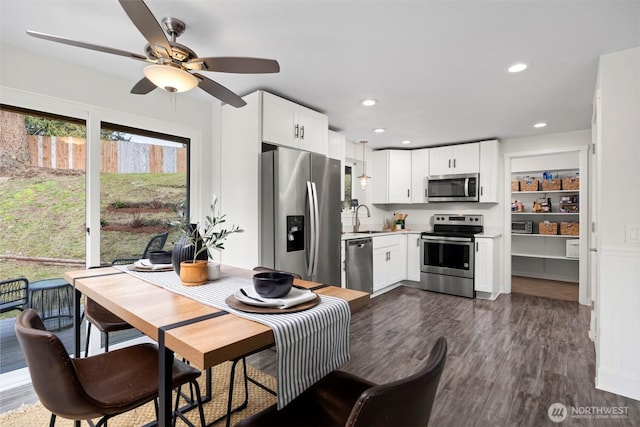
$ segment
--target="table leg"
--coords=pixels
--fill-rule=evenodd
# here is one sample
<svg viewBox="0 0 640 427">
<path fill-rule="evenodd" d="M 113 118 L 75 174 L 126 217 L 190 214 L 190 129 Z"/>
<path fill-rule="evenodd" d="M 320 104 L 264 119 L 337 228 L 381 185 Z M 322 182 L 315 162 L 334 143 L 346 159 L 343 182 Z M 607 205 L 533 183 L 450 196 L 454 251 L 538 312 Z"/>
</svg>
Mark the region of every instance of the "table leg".
<svg viewBox="0 0 640 427">
<path fill-rule="evenodd" d="M 81 356 L 80 340 L 82 319 L 80 314 L 80 310 L 81 292 L 74 287 L 74 304 L 73 302 L 74 312 L 74 356 L 79 359 Z"/>
<path fill-rule="evenodd" d="M 161 426 L 167 426 L 171 425 L 172 419 L 172 409 L 171 394 L 172 390 L 171 386 L 172 378 L 172 369 L 174 357 L 174 352 L 171 350 L 165 347 L 165 334 L 163 329 L 160 329 L 158 335 L 159 357 L 159 363 L 158 367 L 159 371 L 159 402 L 158 425 Z"/>
</svg>

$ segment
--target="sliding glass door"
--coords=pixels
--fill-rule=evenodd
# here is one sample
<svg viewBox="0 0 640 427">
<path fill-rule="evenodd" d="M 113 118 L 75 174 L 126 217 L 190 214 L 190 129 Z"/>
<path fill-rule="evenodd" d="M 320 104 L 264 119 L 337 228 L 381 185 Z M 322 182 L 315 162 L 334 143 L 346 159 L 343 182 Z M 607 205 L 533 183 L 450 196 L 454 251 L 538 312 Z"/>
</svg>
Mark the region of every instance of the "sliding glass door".
<svg viewBox="0 0 640 427">
<path fill-rule="evenodd" d="M 176 205 L 187 198 L 188 178 L 188 140 L 181 138 L 110 124 L 103 123 L 101 127 L 100 158 L 100 217 L 101 237 L 100 242 L 101 264 L 109 264 L 115 261 L 120 264 L 126 264 L 143 257 L 145 249 L 152 238 L 157 236 L 164 250 L 171 250 L 178 236 Z M 164 233 L 168 233 L 165 241 Z"/>
</svg>

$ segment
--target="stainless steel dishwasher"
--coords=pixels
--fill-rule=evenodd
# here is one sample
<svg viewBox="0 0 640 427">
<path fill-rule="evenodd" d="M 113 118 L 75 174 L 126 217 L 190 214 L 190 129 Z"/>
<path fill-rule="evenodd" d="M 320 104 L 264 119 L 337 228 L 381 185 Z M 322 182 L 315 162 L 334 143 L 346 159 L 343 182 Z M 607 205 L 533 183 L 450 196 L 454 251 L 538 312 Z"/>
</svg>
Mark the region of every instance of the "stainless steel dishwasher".
<svg viewBox="0 0 640 427">
<path fill-rule="evenodd" d="M 371 293 L 373 292 L 373 273 L 372 238 L 363 238 L 361 239 L 346 240 L 347 247 L 346 254 L 346 288 L 359 290 Z"/>
</svg>

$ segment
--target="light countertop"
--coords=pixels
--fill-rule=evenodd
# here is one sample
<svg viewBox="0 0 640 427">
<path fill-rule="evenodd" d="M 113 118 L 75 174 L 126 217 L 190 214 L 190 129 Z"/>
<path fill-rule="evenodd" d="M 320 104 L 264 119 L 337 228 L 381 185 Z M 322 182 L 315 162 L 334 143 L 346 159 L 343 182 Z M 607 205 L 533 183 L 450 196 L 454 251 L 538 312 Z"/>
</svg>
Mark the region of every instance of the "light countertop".
<svg viewBox="0 0 640 427">
<path fill-rule="evenodd" d="M 372 233 L 363 233 L 365 232 L 358 233 L 350 232 L 346 232 L 341 235 L 341 240 L 348 240 L 379 236 L 389 235 L 404 234 L 419 234 L 423 232 L 429 230 L 415 229 L 404 229 L 406 230 L 392 231 L 384 231 Z"/>
</svg>

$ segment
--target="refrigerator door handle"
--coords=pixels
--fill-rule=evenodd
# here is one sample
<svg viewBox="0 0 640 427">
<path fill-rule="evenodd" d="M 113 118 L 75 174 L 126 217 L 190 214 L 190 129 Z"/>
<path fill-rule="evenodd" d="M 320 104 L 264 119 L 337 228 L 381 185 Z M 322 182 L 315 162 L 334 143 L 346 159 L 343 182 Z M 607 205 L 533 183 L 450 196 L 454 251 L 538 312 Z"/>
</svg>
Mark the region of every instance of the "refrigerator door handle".
<svg viewBox="0 0 640 427">
<path fill-rule="evenodd" d="M 312 183 L 313 182 L 307 181 L 307 195 L 309 203 L 309 210 L 310 220 L 308 225 L 310 233 L 309 232 L 310 238 L 309 247 L 307 253 L 306 266 L 307 274 L 311 280 L 313 272 L 315 258 L 316 236 L 316 232 L 315 228 L 316 224 L 316 212 L 314 200 L 314 193 Z"/>
<path fill-rule="evenodd" d="M 311 281 L 316 279 L 319 250 L 320 239 L 318 235 L 318 231 L 320 227 L 319 207 L 317 190 L 315 182 L 311 182 L 311 187 L 312 185 L 313 203 L 315 221 L 313 229 L 313 239 L 312 244 L 314 245 L 312 270 L 312 274 Z"/>
</svg>

